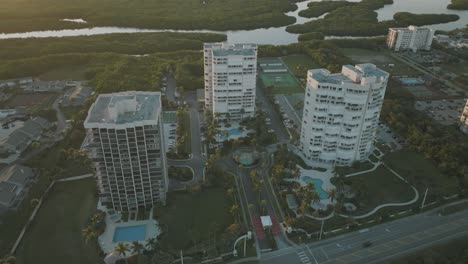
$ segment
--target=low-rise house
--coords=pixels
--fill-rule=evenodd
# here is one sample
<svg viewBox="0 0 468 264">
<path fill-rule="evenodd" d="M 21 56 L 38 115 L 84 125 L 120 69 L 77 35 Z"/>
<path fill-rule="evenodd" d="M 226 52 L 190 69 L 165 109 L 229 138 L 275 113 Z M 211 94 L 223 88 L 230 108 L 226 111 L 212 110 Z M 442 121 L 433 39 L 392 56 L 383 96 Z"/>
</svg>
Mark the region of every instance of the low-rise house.
<svg viewBox="0 0 468 264">
<path fill-rule="evenodd" d="M 88 98 L 93 94 L 92 88 L 79 85 L 77 85 L 77 86 L 73 88 L 68 90 L 64 95 L 63 100 L 61 103 L 63 106 L 79 106 L 83 104 L 86 100 Z"/>
<path fill-rule="evenodd" d="M 39 140 L 41 136 L 43 131 L 51 127 L 51 125 L 48 121 L 41 117 L 36 117 L 23 123 L 23 127 L 19 128 L 9 135 L 9 137 L 1 141 L 0 142 L 0 153 L 20 153 L 24 151 L 33 141 Z"/>
<path fill-rule="evenodd" d="M 4 207 L 9 208 L 16 205 L 20 200 L 25 189 L 28 185 L 35 175 L 34 171 L 30 168 L 25 166 L 19 165 L 14 165 L 4 169 L 0 173 L 0 207 Z"/>
</svg>

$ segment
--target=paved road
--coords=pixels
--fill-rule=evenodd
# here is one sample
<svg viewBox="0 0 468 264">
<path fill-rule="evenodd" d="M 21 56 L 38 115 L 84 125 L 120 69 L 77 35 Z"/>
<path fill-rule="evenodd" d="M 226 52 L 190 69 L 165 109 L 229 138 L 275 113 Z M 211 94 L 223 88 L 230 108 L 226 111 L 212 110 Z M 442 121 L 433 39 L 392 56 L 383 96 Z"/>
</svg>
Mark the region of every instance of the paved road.
<svg viewBox="0 0 468 264">
<path fill-rule="evenodd" d="M 262 255 L 261 263 L 276 264 L 284 263 L 293 264 L 346 263 L 378 263 L 391 258 L 399 257 L 417 250 L 459 237 L 468 236 L 468 210 L 447 216 L 438 216 L 437 209 L 432 211 L 404 218 L 359 231 L 354 232 L 319 242 L 297 247 L 293 247 L 282 250 L 269 253 Z M 373 246 L 366 248 L 362 247 L 362 243 L 366 241 L 371 241 Z"/>
<path fill-rule="evenodd" d="M 203 180 L 204 174 L 204 169 L 205 159 L 202 154 L 200 123 L 201 123 L 200 116 L 197 110 L 196 93 L 191 91 L 185 93 L 185 99 L 190 106 L 189 111 L 190 118 L 191 142 L 191 146 L 192 154 L 190 159 L 186 160 L 168 160 L 168 164 L 171 166 L 188 166 L 192 168 L 194 172 L 194 176 L 193 180 L 187 183 L 181 183 L 171 179 L 169 189 L 177 189 L 196 184 Z M 168 80 L 168 88 L 169 86 L 169 78 Z"/>
<path fill-rule="evenodd" d="M 285 128 L 280 117 L 279 117 L 277 113 L 274 109 L 270 101 L 265 93 L 263 89 L 259 88 L 258 90 L 257 88 L 257 98 L 261 104 L 261 109 L 265 112 L 267 117 L 271 119 L 271 125 L 268 125 L 269 128 L 274 130 L 276 135 L 279 142 L 284 143 L 288 142 L 290 138 L 288 133 Z"/>
<path fill-rule="evenodd" d="M 172 74 L 169 74 L 165 77 L 167 77 L 166 83 L 167 81 L 167 86 L 165 95 L 168 100 L 171 101 L 175 101 L 175 97 L 176 83 L 174 78 Z"/>
</svg>

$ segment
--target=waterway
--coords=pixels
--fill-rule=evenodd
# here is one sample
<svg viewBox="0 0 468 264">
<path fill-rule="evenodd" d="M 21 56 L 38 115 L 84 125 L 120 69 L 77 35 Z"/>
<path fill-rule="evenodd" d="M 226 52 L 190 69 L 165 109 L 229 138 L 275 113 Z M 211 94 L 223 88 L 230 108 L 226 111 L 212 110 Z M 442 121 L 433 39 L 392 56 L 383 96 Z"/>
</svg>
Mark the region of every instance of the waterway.
<svg viewBox="0 0 468 264">
<path fill-rule="evenodd" d="M 264 28 L 252 30 L 220 31 L 206 30 L 161 30 L 117 27 L 91 27 L 93 28 L 73 29 L 57 30 L 37 31 L 21 33 L 0 33 L 0 39 L 29 38 L 35 38 L 58 37 L 96 35 L 116 33 L 166 32 L 201 33 L 217 33 L 226 34 L 230 43 L 252 43 L 263 44 L 284 45 L 297 42 L 298 35 L 286 32 L 286 27 L 268 28 Z M 443 30 L 450 30 L 463 27 L 468 24 L 468 11 L 459 11 L 445 9 L 450 0 L 394 0 L 394 4 L 384 6 L 383 8 L 376 10 L 378 16 L 378 20 L 381 21 L 392 19 L 394 13 L 404 11 L 418 14 L 427 13 L 434 13 L 457 14 L 461 18 L 457 21 L 443 24 L 431 25 L 431 28 Z M 296 18 L 296 24 L 301 24 L 316 19 L 322 18 L 326 14 L 318 18 L 305 18 L 298 15 L 299 12 L 307 8 L 307 3 L 321 0 L 308 0 L 297 4 L 299 9 L 285 14 Z M 87 23 L 83 19 L 77 19 L 82 23 Z M 358 2 L 361 0 L 350 0 L 354 2 Z M 326 38 L 334 38 L 330 36 Z M 73 21 L 68 22 L 73 23 Z"/>
</svg>

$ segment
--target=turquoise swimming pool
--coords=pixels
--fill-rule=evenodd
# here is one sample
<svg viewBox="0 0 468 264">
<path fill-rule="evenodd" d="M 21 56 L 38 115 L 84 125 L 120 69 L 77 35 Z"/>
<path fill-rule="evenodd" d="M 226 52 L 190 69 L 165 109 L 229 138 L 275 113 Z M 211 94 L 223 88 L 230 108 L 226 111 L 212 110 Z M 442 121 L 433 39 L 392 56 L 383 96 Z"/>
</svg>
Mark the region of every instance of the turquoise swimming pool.
<svg viewBox="0 0 468 264">
<path fill-rule="evenodd" d="M 229 139 L 230 136 L 238 136 L 242 134 L 244 132 L 237 128 L 233 128 L 228 130 L 223 130 L 220 135 L 219 138 L 223 141 Z"/>
<path fill-rule="evenodd" d="M 401 82 L 406 85 L 413 85 L 420 84 L 424 84 L 424 81 L 422 79 L 418 78 L 415 78 L 408 77 L 404 78 L 398 78 L 400 81 Z"/>
<path fill-rule="evenodd" d="M 312 183 L 321 200 L 328 199 L 328 194 L 323 188 L 323 181 L 320 179 L 310 178 L 312 177 L 306 176 L 302 176 L 301 179 L 303 182 L 308 183 Z"/>
<path fill-rule="evenodd" d="M 136 225 L 134 226 L 116 227 L 113 238 L 113 243 L 121 242 L 138 241 L 142 241 L 146 239 L 146 226 L 144 225 Z"/>
</svg>

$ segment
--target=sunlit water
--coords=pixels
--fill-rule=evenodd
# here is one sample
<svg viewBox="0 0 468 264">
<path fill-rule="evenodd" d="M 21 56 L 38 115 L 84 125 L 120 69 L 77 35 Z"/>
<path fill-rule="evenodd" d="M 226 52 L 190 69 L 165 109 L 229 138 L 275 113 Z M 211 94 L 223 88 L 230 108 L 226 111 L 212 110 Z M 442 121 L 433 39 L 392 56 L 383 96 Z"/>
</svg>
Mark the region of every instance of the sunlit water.
<svg viewBox="0 0 468 264">
<path fill-rule="evenodd" d="M 0 34 L 0 39 L 27 38 L 64 37 L 71 36 L 84 36 L 117 33 L 161 32 L 205 33 L 217 33 L 226 34 L 229 42 L 234 43 L 252 43 L 263 44 L 284 45 L 297 42 L 298 35 L 286 32 L 285 27 L 255 29 L 255 30 L 221 31 L 205 30 L 162 30 L 115 27 L 93 27 L 93 28 L 39 31 L 20 33 L 16 33 Z M 385 6 L 377 11 L 379 21 L 392 19 L 393 15 L 397 12 L 404 11 L 418 14 L 423 13 L 434 13 L 457 14 L 460 16 L 460 20 L 449 23 L 435 25 L 431 25 L 431 28 L 445 30 L 449 30 L 466 26 L 468 23 L 468 11 L 459 11 L 445 9 L 450 0 L 394 0 L 394 4 Z M 288 16 L 292 16 L 296 18 L 296 24 L 301 24 L 318 18 L 312 18 L 312 19 L 300 17 L 298 13 L 307 8 L 307 3 L 321 0 L 308 0 L 297 4 L 299 8 L 295 11 L 286 13 Z M 69 22 L 77 22 L 86 23 L 83 19 Z M 360 0 L 351 0 L 357 2 Z"/>
</svg>

